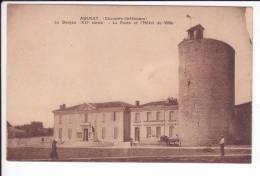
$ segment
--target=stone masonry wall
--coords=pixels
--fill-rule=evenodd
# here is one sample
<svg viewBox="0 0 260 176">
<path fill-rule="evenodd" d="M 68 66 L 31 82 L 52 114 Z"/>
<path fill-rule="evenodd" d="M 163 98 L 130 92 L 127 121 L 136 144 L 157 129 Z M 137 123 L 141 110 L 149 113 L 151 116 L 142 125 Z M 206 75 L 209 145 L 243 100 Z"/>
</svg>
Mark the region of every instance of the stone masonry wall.
<svg viewBox="0 0 260 176">
<path fill-rule="evenodd" d="M 179 70 L 179 103 L 180 135 L 183 145 L 206 145 L 217 144 L 222 133 L 227 139 L 229 136 L 229 127 L 231 119 L 234 114 L 234 58 L 235 52 L 232 47 L 225 43 L 214 39 L 202 39 L 200 40 L 185 40 L 179 44 L 179 57 L 180 61 Z"/>
</svg>

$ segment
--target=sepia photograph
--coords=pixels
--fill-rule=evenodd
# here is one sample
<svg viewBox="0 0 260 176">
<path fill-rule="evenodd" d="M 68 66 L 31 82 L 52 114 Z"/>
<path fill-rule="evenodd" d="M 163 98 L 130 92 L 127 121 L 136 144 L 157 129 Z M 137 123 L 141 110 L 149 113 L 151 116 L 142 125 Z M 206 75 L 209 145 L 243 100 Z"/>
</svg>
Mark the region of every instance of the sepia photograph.
<svg viewBox="0 0 260 176">
<path fill-rule="evenodd" d="M 218 163 L 252 164 L 252 88 L 253 34 L 253 7 L 211 6 L 191 6 L 107 5 L 63 4 L 8 4 L 7 8 L 6 49 L 6 160 L 10 162 L 130 162 L 145 163 Z"/>
</svg>

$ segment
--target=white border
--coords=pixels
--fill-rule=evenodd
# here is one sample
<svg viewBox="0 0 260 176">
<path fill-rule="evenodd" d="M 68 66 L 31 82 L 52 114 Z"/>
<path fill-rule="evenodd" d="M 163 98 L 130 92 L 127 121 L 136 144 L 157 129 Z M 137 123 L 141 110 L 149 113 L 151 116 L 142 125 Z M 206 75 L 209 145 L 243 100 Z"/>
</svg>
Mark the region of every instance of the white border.
<svg viewBox="0 0 260 176">
<path fill-rule="evenodd" d="M 156 1 L 152 2 L 97 2 L 91 1 L 93 2 L 5 2 L 1 4 L 2 16 L 1 20 L 2 24 L 1 40 L 2 48 L 2 52 L 1 56 L 2 60 L 1 76 L 2 86 L 2 116 L 2 167 L 2 174 L 6 176 L 13 176 L 24 175 L 28 176 L 65 175 L 135 175 L 148 175 L 152 176 L 157 175 L 169 175 L 186 176 L 190 175 L 195 176 L 218 176 L 222 175 L 235 176 L 249 176 L 258 175 L 257 166 L 260 166 L 260 152 L 259 154 L 260 145 L 259 134 L 260 128 L 257 128 L 257 124 L 260 124 L 260 119 L 256 116 L 260 114 L 260 107 L 259 98 L 260 94 L 256 91 L 260 89 L 260 84 L 257 80 L 260 73 L 260 31 L 260 2 L 219 2 L 215 1 L 207 2 L 208 1 L 200 2 L 160 2 Z M 107 5 L 165 5 L 214 6 L 252 6 L 254 19 L 253 48 L 253 96 L 253 149 L 252 164 L 197 164 L 161 163 L 87 163 L 69 162 L 65 163 L 61 162 L 54 163 L 44 162 L 10 162 L 6 161 L 6 81 L 6 47 L 7 11 L 7 4 L 84 4 Z"/>
</svg>

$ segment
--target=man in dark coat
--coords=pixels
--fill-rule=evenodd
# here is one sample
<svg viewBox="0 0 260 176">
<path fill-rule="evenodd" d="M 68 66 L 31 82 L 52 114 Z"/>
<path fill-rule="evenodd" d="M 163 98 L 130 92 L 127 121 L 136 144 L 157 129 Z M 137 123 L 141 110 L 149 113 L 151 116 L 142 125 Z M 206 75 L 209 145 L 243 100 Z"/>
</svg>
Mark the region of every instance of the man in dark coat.
<svg viewBox="0 0 260 176">
<path fill-rule="evenodd" d="M 221 135 L 221 138 L 219 143 L 220 145 L 221 157 L 224 157 L 225 152 L 224 154 L 225 140 L 224 135 Z"/>
<path fill-rule="evenodd" d="M 50 156 L 51 154 L 51 159 L 54 160 L 54 159 L 58 159 L 57 148 L 57 141 L 54 139 L 52 143 L 52 150 Z"/>
</svg>

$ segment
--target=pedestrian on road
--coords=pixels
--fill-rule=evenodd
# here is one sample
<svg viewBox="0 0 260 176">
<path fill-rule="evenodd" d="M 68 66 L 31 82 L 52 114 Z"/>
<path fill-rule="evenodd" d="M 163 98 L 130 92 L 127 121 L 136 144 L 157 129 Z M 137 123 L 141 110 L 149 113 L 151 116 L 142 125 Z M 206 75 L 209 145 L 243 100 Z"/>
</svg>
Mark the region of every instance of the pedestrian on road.
<svg viewBox="0 0 260 176">
<path fill-rule="evenodd" d="M 225 152 L 224 154 L 225 140 L 224 135 L 221 135 L 221 138 L 219 143 L 220 145 L 221 156 L 224 157 Z"/>
<path fill-rule="evenodd" d="M 181 146 L 181 142 L 180 138 L 178 134 L 176 134 L 176 138 L 178 142 L 178 146 L 180 147 Z"/>
<path fill-rule="evenodd" d="M 130 146 L 133 146 L 133 138 L 130 138 Z"/>
<path fill-rule="evenodd" d="M 52 143 L 52 150 L 50 155 L 52 160 L 58 159 L 57 148 L 57 141 L 54 139 Z"/>
</svg>

